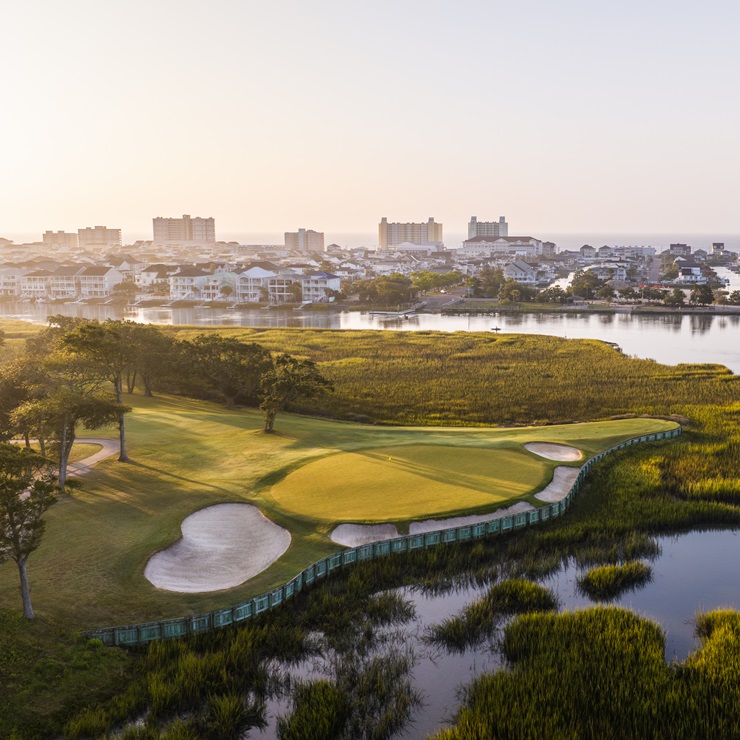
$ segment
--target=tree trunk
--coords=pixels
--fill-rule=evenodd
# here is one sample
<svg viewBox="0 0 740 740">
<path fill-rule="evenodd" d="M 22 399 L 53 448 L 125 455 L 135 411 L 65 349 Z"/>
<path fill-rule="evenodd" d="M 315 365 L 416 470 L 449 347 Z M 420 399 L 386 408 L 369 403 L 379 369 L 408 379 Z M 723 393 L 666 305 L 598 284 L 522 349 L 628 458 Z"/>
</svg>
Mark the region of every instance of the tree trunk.
<svg viewBox="0 0 740 740">
<path fill-rule="evenodd" d="M 145 397 L 153 397 L 152 386 L 150 378 L 147 374 L 142 373 L 142 378 L 144 385 Z"/>
<path fill-rule="evenodd" d="M 132 372 L 127 373 L 127 390 L 128 394 L 133 394 L 135 389 L 136 382 L 137 376 L 137 369 Z"/>
<path fill-rule="evenodd" d="M 17 561 L 20 580 L 20 588 L 23 604 L 23 616 L 27 619 L 34 619 L 35 615 L 33 610 L 30 593 L 30 588 L 28 580 L 26 564 L 27 560 L 25 556 Z"/>
<path fill-rule="evenodd" d="M 24 434 L 25 444 L 26 449 L 30 449 L 31 448 L 30 435 L 28 430 L 25 430 Z"/>
<path fill-rule="evenodd" d="M 127 455 L 125 428 L 125 415 L 122 411 L 118 413 L 119 435 L 119 456 L 118 460 L 121 462 L 128 462 L 130 461 Z M 117 400 L 119 404 L 122 404 L 122 398 L 123 394 L 122 389 L 123 384 L 121 375 L 119 375 L 115 383 L 115 388 Z"/>
<path fill-rule="evenodd" d="M 124 413 L 119 411 L 119 456 L 118 460 L 121 462 L 130 462 L 127 454 Z"/>
<path fill-rule="evenodd" d="M 67 447 L 67 416 L 65 415 L 63 422 L 61 433 L 60 442 L 59 477 L 59 484 L 62 488 L 66 484 L 67 470 L 67 465 L 68 453 L 66 453 Z"/>
<path fill-rule="evenodd" d="M 265 410 L 265 420 L 264 433 L 272 433 L 276 414 L 276 410 Z"/>
</svg>

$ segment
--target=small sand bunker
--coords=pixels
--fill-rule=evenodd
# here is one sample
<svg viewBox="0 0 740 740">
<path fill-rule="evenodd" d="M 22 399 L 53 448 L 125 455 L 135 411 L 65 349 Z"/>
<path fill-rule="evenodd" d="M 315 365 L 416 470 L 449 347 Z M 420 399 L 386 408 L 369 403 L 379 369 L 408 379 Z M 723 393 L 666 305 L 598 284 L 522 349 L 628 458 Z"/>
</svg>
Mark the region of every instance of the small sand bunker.
<svg viewBox="0 0 740 740">
<path fill-rule="evenodd" d="M 576 448 L 571 446 L 555 443 L 533 442 L 524 445 L 525 449 L 541 457 L 551 460 L 565 462 L 576 461 L 582 459 L 582 452 Z"/>
<path fill-rule="evenodd" d="M 355 547 L 370 543 L 398 537 L 399 534 L 394 524 L 389 524 L 363 525 L 346 523 L 338 526 L 333 530 L 330 536 L 331 540 L 339 544 L 351 547 Z"/>
<path fill-rule="evenodd" d="M 545 502 L 552 503 L 560 501 L 566 497 L 576 480 L 581 469 L 582 468 L 559 466 L 555 468 L 552 481 L 541 491 L 535 494 L 535 498 Z"/>
<path fill-rule="evenodd" d="M 452 518 L 435 520 L 435 519 L 426 520 L 419 522 L 411 522 L 409 526 L 409 533 L 413 535 L 445 529 L 478 524 L 529 511 L 535 509 L 532 505 L 526 502 L 518 502 L 506 508 L 500 509 L 490 514 L 462 516 Z"/>
<path fill-rule="evenodd" d="M 156 587 L 165 590 L 186 593 L 200 593 L 228 589 L 243 583 L 267 568 L 287 550 L 291 541 L 291 533 L 269 520 L 254 505 L 231 503 L 207 507 L 187 517 L 181 525 L 182 538 L 171 546 L 154 554 L 145 567 L 145 577 Z"/>
</svg>

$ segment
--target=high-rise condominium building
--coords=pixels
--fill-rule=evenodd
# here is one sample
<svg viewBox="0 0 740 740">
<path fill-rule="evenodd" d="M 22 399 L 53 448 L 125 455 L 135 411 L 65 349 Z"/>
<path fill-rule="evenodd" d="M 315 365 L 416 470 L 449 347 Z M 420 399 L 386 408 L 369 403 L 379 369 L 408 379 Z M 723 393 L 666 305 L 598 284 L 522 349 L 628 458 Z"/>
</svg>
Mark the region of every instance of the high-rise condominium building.
<svg viewBox="0 0 740 740">
<path fill-rule="evenodd" d="M 45 245 L 69 249 L 76 249 L 78 246 L 78 235 L 74 233 L 70 233 L 62 231 L 54 232 L 47 230 L 42 236 L 42 241 Z"/>
<path fill-rule="evenodd" d="M 304 252 L 320 252 L 324 250 L 324 233 L 311 230 L 307 230 L 303 228 L 299 228 L 298 232 L 285 232 L 284 236 L 285 240 L 285 248 L 293 251 Z"/>
<path fill-rule="evenodd" d="M 116 247 L 122 245 L 121 229 L 110 229 L 104 226 L 95 226 L 78 229 L 78 236 L 79 246 L 83 248 L 95 249 Z"/>
<path fill-rule="evenodd" d="M 468 239 L 479 237 L 504 237 L 508 236 L 508 224 L 503 216 L 499 217 L 499 220 L 495 222 L 479 222 L 476 216 L 472 216 L 468 225 Z"/>
<path fill-rule="evenodd" d="M 433 218 L 429 218 L 426 223 L 401 223 L 397 222 L 389 223 L 384 216 L 379 225 L 379 244 L 381 249 L 405 243 L 419 244 L 442 243 L 443 239 L 443 224 L 435 223 Z"/>
<path fill-rule="evenodd" d="M 205 218 L 183 215 L 183 218 L 166 218 L 158 217 L 153 219 L 153 240 L 155 245 L 162 246 L 189 244 L 215 244 L 215 221 L 213 217 Z"/>
</svg>

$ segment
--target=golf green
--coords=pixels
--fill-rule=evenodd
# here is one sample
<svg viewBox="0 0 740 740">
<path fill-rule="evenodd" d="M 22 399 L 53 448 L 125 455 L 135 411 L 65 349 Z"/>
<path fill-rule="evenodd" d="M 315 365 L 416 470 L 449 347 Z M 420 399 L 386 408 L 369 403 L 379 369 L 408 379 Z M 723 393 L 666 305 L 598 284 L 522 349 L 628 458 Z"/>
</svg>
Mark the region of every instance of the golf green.
<svg viewBox="0 0 740 740">
<path fill-rule="evenodd" d="M 331 521 L 393 521 L 438 515 L 461 510 L 472 510 L 492 505 L 536 491 L 550 479 L 552 466 L 524 452 L 509 448 L 487 447 L 470 448 L 453 446 L 412 444 L 331 454 L 303 465 L 272 487 L 269 497 L 284 511 Z"/>
</svg>

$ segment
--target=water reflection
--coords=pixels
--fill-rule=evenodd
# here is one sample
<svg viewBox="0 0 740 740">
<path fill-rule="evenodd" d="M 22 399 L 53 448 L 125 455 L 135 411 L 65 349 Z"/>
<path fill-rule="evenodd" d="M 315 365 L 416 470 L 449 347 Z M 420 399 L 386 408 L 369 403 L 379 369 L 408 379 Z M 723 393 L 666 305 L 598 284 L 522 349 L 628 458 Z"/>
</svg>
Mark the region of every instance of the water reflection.
<svg viewBox="0 0 740 740">
<path fill-rule="evenodd" d="M 561 337 L 602 339 L 617 344 L 627 355 L 653 359 L 666 364 L 711 362 L 725 365 L 735 372 L 740 372 L 740 315 L 618 313 L 614 314 L 570 313 L 507 313 L 495 315 L 462 315 L 418 314 L 402 317 L 356 312 L 272 310 L 225 310 L 221 308 L 138 308 L 128 312 L 112 306 L 75 304 L 52 305 L 23 303 L 0 303 L 0 316 L 44 323 L 49 315 L 57 313 L 94 319 L 125 318 L 140 322 L 181 325 L 265 327 L 270 328 L 300 327 L 322 329 L 359 329 L 487 332 L 496 327 L 503 332 L 556 335 Z"/>
</svg>

